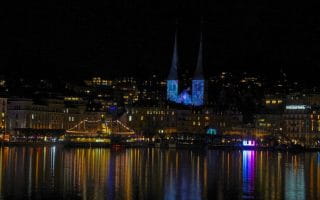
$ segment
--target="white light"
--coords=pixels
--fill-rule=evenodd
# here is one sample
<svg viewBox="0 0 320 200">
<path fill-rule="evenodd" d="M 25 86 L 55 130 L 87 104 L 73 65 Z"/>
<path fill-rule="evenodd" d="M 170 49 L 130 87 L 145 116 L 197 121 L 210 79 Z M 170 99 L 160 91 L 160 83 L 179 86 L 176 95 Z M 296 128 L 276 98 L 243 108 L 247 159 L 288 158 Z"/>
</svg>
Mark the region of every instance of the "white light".
<svg viewBox="0 0 320 200">
<path fill-rule="evenodd" d="M 307 106 L 305 105 L 287 105 L 286 108 L 288 110 L 304 110 L 310 107 Z"/>
</svg>

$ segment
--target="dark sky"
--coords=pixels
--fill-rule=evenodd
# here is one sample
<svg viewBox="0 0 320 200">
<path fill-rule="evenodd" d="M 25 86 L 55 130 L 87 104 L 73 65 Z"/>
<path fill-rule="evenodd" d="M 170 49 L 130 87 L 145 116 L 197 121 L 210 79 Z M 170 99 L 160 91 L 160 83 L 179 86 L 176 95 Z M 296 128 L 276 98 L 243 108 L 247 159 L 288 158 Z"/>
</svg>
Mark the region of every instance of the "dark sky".
<svg viewBox="0 0 320 200">
<path fill-rule="evenodd" d="M 2 37 L 0 65 L 8 73 L 14 73 L 18 75 L 37 77 L 45 75 L 51 77 L 62 75 L 73 78 L 99 74 L 110 76 L 129 73 L 137 75 L 155 73 L 166 76 L 170 66 L 176 18 L 179 22 L 178 26 L 179 52 L 181 68 L 193 71 L 196 61 L 200 30 L 200 21 L 203 16 L 204 52 L 204 61 L 206 74 L 213 75 L 222 70 L 233 71 L 256 71 L 272 76 L 279 72 L 281 66 L 292 77 L 303 79 L 315 79 L 320 65 L 320 15 L 315 5 L 308 5 L 302 1 L 297 4 L 292 3 L 274 4 L 257 1 L 252 4 L 246 3 L 227 3 L 208 1 L 196 2 L 185 0 L 171 2 L 159 1 L 159 4 L 152 1 L 117 0 L 112 3 L 106 1 L 99 3 L 63 2 L 45 1 L 40 2 L 29 1 L 2 8 L 2 30 L 6 33 Z"/>
</svg>

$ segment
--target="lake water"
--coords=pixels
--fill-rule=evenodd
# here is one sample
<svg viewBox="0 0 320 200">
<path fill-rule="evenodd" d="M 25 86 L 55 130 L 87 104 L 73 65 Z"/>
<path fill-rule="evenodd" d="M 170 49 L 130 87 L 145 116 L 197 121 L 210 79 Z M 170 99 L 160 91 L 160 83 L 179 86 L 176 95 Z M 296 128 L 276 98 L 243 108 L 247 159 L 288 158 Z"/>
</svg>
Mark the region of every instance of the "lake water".
<svg viewBox="0 0 320 200">
<path fill-rule="evenodd" d="M 262 151 L 222 151 L 210 150 L 206 151 L 159 149 L 154 148 L 113 150 L 100 148 L 65 148 L 57 146 L 49 146 L 45 147 L 0 147 L 0 199 L 146 199 L 273 199 L 320 199 L 320 153 L 285 153 Z"/>
</svg>

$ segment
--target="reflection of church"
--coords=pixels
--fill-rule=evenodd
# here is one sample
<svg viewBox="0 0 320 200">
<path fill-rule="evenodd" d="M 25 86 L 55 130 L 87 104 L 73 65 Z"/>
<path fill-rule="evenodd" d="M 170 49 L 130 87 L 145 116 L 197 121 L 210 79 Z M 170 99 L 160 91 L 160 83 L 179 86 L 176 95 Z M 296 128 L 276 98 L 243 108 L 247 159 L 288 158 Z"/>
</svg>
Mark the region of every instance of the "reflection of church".
<svg viewBox="0 0 320 200">
<path fill-rule="evenodd" d="M 167 81 L 167 100 L 180 104 L 195 106 L 202 106 L 204 103 L 204 82 L 205 82 L 203 74 L 203 66 L 202 60 L 203 62 L 202 53 L 202 36 L 201 34 L 200 40 L 200 44 L 198 57 L 197 64 L 194 76 L 192 81 L 192 85 L 191 94 L 190 93 L 190 89 L 184 89 L 180 94 L 179 92 L 178 75 L 177 71 L 178 65 L 178 60 L 177 39 L 177 35 L 176 33 L 175 39 L 173 55 L 172 63 L 169 75 Z"/>
</svg>

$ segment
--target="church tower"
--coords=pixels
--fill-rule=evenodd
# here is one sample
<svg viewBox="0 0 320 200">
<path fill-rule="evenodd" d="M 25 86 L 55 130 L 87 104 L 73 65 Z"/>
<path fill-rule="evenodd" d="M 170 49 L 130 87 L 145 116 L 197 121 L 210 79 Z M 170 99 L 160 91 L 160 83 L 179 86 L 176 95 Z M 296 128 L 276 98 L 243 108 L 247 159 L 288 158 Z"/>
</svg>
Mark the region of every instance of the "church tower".
<svg viewBox="0 0 320 200">
<path fill-rule="evenodd" d="M 192 102 L 194 106 L 200 106 L 204 104 L 204 98 L 205 82 L 203 74 L 203 57 L 202 53 L 203 49 L 202 42 L 202 33 L 201 31 L 200 40 L 199 51 L 198 55 L 197 64 L 194 76 L 192 82 Z"/>
<path fill-rule="evenodd" d="M 167 100 L 175 102 L 179 101 L 178 100 L 178 75 L 177 71 L 178 65 L 178 58 L 177 39 L 177 32 L 176 30 L 175 36 L 175 40 L 174 45 L 172 62 L 171 67 L 168 78 L 167 79 Z"/>
</svg>

